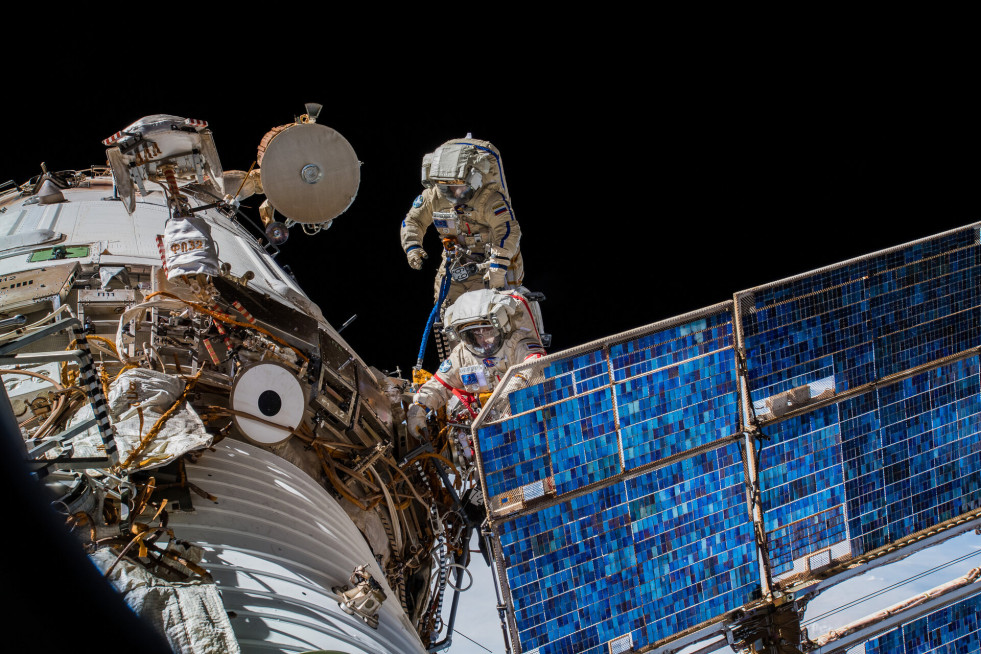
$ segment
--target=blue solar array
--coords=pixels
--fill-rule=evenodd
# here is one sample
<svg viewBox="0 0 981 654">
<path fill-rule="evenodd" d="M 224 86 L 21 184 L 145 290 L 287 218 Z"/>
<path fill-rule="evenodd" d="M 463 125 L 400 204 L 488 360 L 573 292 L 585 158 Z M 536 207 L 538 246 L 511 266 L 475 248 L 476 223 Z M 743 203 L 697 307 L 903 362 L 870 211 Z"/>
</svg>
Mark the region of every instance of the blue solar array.
<svg viewBox="0 0 981 654">
<path fill-rule="evenodd" d="M 752 523 L 746 507 L 744 471 L 738 445 L 728 445 L 625 481 L 610 477 L 739 433 L 739 414 L 731 305 L 697 319 L 546 364 L 543 382 L 510 394 L 506 401 L 511 416 L 478 429 L 477 439 L 488 497 L 494 498 L 551 477 L 558 498 L 596 482 L 607 482 L 588 494 L 497 524 L 522 652 L 541 646 L 541 653 L 601 651 L 611 639 L 631 633 L 635 647 L 661 639 L 746 603 L 760 585 Z"/>
<path fill-rule="evenodd" d="M 792 572 L 796 560 L 842 542 L 848 545 L 844 552 L 859 555 L 981 506 L 981 383 L 977 356 L 938 367 L 902 381 L 762 428 L 767 440 L 760 453 L 760 485 L 762 489 L 763 513 L 774 575 Z"/>
<path fill-rule="evenodd" d="M 630 634 L 637 649 L 747 603 L 759 589 L 760 579 L 752 524 L 745 501 L 745 477 L 740 444 L 730 444 L 498 525 L 504 563 L 516 620 L 520 652 L 540 647 L 541 654 L 601 654 L 611 639 Z"/>
<path fill-rule="evenodd" d="M 865 649 L 866 654 L 971 654 L 981 651 L 981 595 L 975 595 L 910 622 L 866 642 Z"/>
<path fill-rule="evenodd" d="M 512 393 L 507 400 L 512 418 L 481 428 L 477 436 L 488 493 L 491 498 L 552 476 L 559 496 L 612 476 L 739 432 L 738 400 L 731 311 L 724 310 L 694 321 L 658 331 L 609 347 L 609 360 L 601 349 L 552 362 L 544 369 L 545 381 Z"/>
<path fill-rule="evenodd" d="M 890 252 L 745 295 L 752 300 L 752 310 L 741 312 L 751 396 L 758 409 L 766 398 L 831 377 L 837 393 L 981 344 L 981 248 L 977 243 L 977 229 L 968 228 Z"/>
<path fill-rule="evenodd" d="M 745 349 L 749 398 L 763 423 L 758 453 L 762 517 L 771 570 L 777 581 L 844 557 L 861 555 L 981 506 L 981 364 L 977 355 L 937 366 L 937 360 L 981 347 L 981 248 L 975 226 L 773 286 L 738 294 L 735 302 L 705 310 L 699 319 L 543 363 L 543 381 L 496 400 L 497 421 L 482 423 L 476 432 L 484 488 L 489 497 L 521 652 L 540 648 L 540 654 L 599 653 L 614 639 L 629 635 L 635 650 L 668 638 L 751 601 L 760 585 L 752 521 L 747 509 L 741 444 L 723 440 L 739 432 L 741 416 L 733 321 L 738 319 Z M 886 385 L 883 378 L 929 363 L 935 368 Z M 786 412 L 826 397 L 835 403 L 787 418 Z M 508 513 L 507 503 L 544 495 L 518 513 Z"/>
</svg>

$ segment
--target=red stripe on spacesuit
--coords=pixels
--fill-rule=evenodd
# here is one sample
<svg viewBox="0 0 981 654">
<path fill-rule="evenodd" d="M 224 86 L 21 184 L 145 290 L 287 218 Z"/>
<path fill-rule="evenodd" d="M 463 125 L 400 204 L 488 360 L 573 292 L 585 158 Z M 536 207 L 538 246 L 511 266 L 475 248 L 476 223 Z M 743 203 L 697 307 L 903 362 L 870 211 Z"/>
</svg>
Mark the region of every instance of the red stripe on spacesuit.
<svg viewBox="0 0 981 654">
<path fill-rule="evenodd" d="M 532 353 L 525 357 L 523 361 L 526 361 L 533 358 L 542 358 L 544 354 L 538 353 Z"/>
<path fill-rule="evenodd" d="M 541 344 L 540 333 L 536 323 L 533 315 L 527 302 L 524 297 L 518 294 L 511 294 L 511 297 L 520 300 L 524 305 L 527 311 L 532 322 L 535 332 L 536 337 Z"/>
<path fill-rule="evenodd" d="M 471 403 L 476 399 L 474 395 L 450 385 L 439 377 L 437 373 L 432 376 L 435 379 L 454 394 L 464 405 L 473 417 L 477 417 L 478 413 L 472 408 Z"/>
</svg>

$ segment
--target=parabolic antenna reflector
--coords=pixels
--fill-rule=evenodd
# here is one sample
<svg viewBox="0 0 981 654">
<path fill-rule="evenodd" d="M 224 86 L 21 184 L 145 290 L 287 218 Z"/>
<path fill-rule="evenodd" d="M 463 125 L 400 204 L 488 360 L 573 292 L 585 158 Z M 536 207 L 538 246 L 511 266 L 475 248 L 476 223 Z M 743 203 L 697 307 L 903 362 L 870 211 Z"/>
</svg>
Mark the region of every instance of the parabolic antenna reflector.
<svg viewBox="0 0 981 654">
<path fill-rule="evenodd" d="M 262 186 L 269 202 L 278 212 L 298 223 L 318 224 L 333 219 L 345 211 L 355 198 L 360 183 L 360 164 L 352 147 L 346 139 L 333 129 L 314 123 L 294 124 L 263 140 L 260 150 Z"/>
</svg>

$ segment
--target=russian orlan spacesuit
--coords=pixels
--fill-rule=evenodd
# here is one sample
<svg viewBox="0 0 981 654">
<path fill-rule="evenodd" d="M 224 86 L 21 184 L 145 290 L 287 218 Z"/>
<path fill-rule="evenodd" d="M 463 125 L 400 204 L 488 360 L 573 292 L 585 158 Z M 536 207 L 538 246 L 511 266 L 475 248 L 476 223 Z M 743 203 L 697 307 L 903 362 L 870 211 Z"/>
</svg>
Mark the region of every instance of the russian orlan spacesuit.
<svg viewBox="0 0 981 654">
<path fill-rule="evenodd" d="M 423 440 L 426 430 L 426 413 L 445 405 L 455 396 L 466 404 L 479 393 L 490 393 L 510 366 L 545 354 L 532 308 L 524 297 L 517 292 L 482 289 L 463 294 L 445 313 L 446 330 L 458 341 L 432 378 L 419 388 L 407 413 L 407 425 L 411 434 Z"/>
<path fill-rule="evenodd" d="M 512 211 L 499 153 L 489 142 L 468 137 L 448 141 L 423 158 L 422 175 L 423 193 L 417 197 L 402 223 L 401 243 L 409 264 L 414 269 L 420 270 L 427 255 L 423 247 L 424 236 L 429 226 L 434 225 L 444 242 L 443 259 L 435 282 L 435 295 L 438 300 L 450 247 L 454 246 L 470 252 L 454 262 L 445 306 L 450 306 L 463 292 L 486 288 L 514 288 L 521 284 L 523 277 L 523 262 L 519 251 L 520 229 Z"/>
</svg>

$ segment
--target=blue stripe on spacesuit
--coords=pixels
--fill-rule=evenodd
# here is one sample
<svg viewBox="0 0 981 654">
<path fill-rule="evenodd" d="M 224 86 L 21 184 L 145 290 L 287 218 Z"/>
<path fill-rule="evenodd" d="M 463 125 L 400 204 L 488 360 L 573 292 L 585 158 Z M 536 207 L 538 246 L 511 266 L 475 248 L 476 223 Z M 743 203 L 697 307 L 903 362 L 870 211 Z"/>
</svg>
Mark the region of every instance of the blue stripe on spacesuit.
<svg viewBox="0 0 981 654">
<path fill-rule="evenodd" d="M 510 221 L 509 221 L 507 222 L 506 223 L 506 233 L 504 236 L 501 240 L 500 247 L 504 247 L 504 244 L 508 237 L 509 237 L 511 229 L 510 228 Z"/>
<path fill-rule="evenodd" d="M 509 266 L 492 263 L 489 267 L 491 268 L 500 269 L 505 269 L 505 271 L 508 267 Z"/>
<path fill-rule="evenodd" d="M 506 232 L 504 236 L 501 240 L 500 247 L 504 247 L 504 243 L 510 235 L 511 228 L 510 227 L 510 220 L 506 224 Z M 498 192 L 506 206 L 512 220 L 514 220 L 514 216 L 510 206 L 506 198 L 503 193 Z"/>
<path fill-rule="evenodd" d="M 463 143 L 472 146 L 480 150 L 486 151 L 493 155 L 495 159 L 499 169 L 499 174 L 502 188 L 506 189 L 505 179 L 503 173 L 501 161 L 499 155 L 493 150 L 489 148 L 471 143 Z"/>
<path fill-rule="evenodd" d="M 507 191 L 501 160 L 499 155 L 492 149 L 472 143 L 466 142 L 461 142 L 466 145 L 469 145 L 483 151 L 488 152 L 493 155 L 498 166 L 501 187 Z M 514 218 L 513 212 L 504 193 L 499 192 L 513 220 Z M 510 234 L 510 220 L 506 225 L 507 231 L 504 237 L 501 241 L 500 247 L 504 247 L 504 243 Z"/>
<path fill-rule="evenodd" d="M 411 245 L 404 251 L 407 253 L 412 250 L 420 248 L 422 246 L 416 245 Z"/>
</svg>

